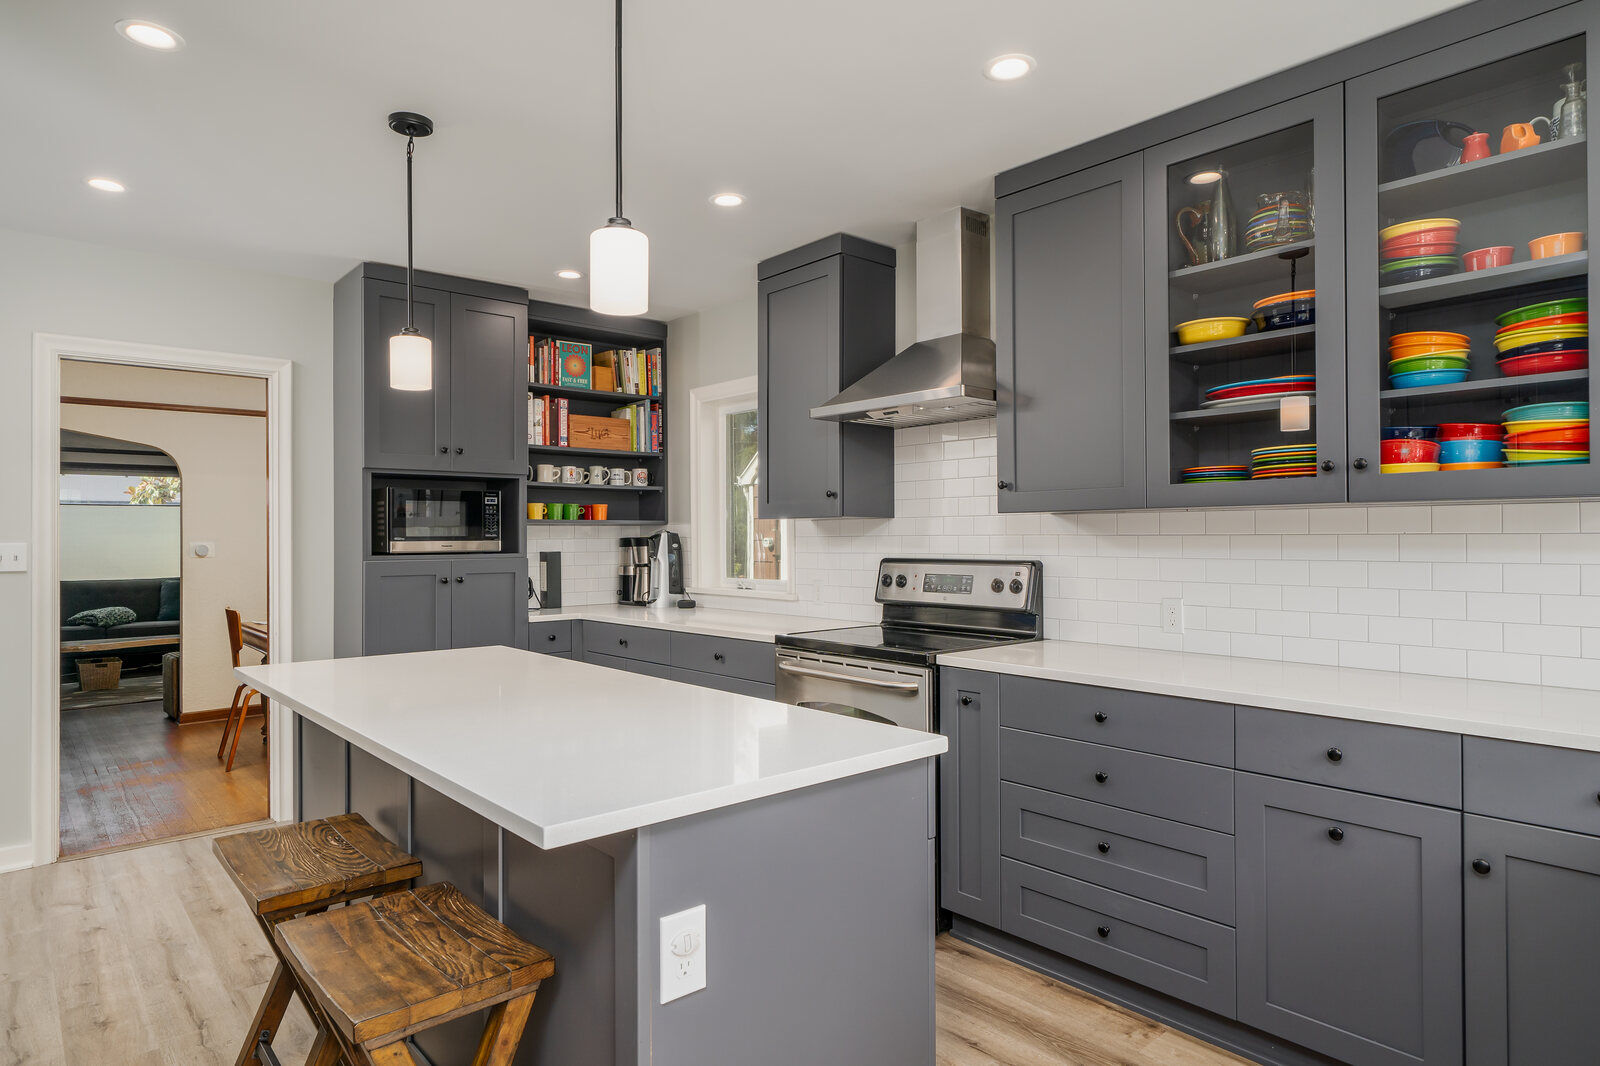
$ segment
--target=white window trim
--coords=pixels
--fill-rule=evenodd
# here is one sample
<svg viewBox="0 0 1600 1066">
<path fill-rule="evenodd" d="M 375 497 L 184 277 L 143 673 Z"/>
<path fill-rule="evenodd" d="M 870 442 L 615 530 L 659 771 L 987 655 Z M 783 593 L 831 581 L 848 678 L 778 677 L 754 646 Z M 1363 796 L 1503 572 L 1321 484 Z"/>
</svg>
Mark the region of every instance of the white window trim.
<svg viewBox="0 0 1600 1066">
<path fill-rule="evenodd" d="M 793 560 L 785 559 L 783 580 L 742 583 L 710 577 L 722 573 L 721 549 L 726 515 L 721 503 L 721 415 L 730 407 L 748 405 L 756 400 L 758 389 L 757 377 L 752 376 L 692 389 L 689 396 L 690 489 L 693 524 L 690 547 L 692 561 L 690 594 L 698 596 L 724 596 L 752 599 L 796 601 Z M 787 555 L 794 551 L 794 532 L 792 520 L 780 521 Z M 712 441 L 706 440 L 708 420 L 715 420 L 719 433 Z"/>
</svg>

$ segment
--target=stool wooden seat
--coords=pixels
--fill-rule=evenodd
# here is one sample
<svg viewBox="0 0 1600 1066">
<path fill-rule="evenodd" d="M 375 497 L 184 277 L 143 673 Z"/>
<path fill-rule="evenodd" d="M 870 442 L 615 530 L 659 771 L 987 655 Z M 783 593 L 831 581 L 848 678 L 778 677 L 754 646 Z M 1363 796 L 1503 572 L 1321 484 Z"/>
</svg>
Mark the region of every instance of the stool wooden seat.
<svg viewBox="0 0 1600 1066">
<path fill-rule="evenodd" d="M 492 1008 L 473 1065 L 504 1066 L 512 1061 L 539 984 L 555 972 L 552 957 L 487 914 L 449 883 L 439 883 L 295 919 L 273 928 L 279 952 L 295 973 L 301 989 L 316 1001 L 317 1013 L 333 1027 L 347 1063 L 409 1066 L 416 1061 L 405 1042 L 406 1038 L 482 1008 Z"/>
<path fill-rule="evenodd" d="M 273 938 L 273 928 L 300 915 L 324 911 L 331 906 L 406 889 L 421 872 L 421 861 L 395 847 L 358 814 L 350 814 L 216 838 L 212 849 L 249 904 L 279 960 L 236 1061 L 237 1066 L 257 1061 L 257 1046 L 264 1032 L 268 1043 L 280 1025 L 291 995 L 298 991 L 321 1029 L 309 1063 L 328 1066 L 338 1060 L 338 1045 L 318 1015 L 312 1000 L 298 987 Z"/>
</svg>

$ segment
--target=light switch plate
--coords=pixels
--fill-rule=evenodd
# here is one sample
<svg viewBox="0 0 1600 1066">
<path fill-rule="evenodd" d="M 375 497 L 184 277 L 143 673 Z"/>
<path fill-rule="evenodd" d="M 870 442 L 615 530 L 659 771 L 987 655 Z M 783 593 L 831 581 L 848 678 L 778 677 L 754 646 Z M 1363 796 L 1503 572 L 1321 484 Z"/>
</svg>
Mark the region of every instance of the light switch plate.
<svg viewBox="0 0 1600 1066">
<path fill-rule="evenodd" d="M 24 542 L 0 543 L 0 572 L 22 572 L 27 570 L 28 562 L 28 545 Z"/>
<path fill-rule="evenodd" d="M 665 1004 L 707 987 L 706 947 L 706 906 L 701 905 L 660 919 L 660 1003 Z"/>
</svg>

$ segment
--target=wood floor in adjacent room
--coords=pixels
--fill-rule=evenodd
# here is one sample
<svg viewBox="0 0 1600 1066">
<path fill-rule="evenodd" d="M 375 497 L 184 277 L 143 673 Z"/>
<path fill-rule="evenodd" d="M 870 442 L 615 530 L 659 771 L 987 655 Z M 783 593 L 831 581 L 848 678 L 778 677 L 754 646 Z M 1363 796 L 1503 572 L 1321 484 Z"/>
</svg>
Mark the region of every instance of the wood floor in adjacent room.
<svg viewBox="0 0 1600 1066">
<path fill-rule="evenodd" d="M 224 725 L 222 721 L 177 725 L 165 717 L 160 701 L 65 709 L 61 713 L 60 797 L 61 855 L 67 856 L 251 823 L 268 817 L 268 747 L 261 741 L 259 716 L 247 720 L 232 772 L 226 773 L 216 753 Z"/>
<path fill-rule="evenodd" d="M 212 854 L 210 837 L 195 837 L 0 875 L 0 1065 L 64 1066 L 111 1060 L 130 1066 L 227 1066 L 232 1063 L 275 963 L 258 927 Z M 946 937 L 937 950 L 938 1063 L 944 1066 L 1224 1066 L 1243 1061 L 1182 1034 Z M 305 1061 L 313 1033 L 302 1006 L 294 1002 L 275 1046 L 285 1064 Z"/>
</svg>

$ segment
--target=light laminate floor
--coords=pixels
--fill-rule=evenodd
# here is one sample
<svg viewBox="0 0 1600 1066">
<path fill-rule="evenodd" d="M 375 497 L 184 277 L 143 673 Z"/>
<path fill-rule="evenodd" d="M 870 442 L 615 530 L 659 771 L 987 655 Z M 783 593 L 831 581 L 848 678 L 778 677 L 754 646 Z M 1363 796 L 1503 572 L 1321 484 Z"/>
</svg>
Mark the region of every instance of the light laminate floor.
<svg viewBox="0 0 1600 1066">
<path fill-rule="evenodd" d="M 130 1066 L 226 1066 L 232 1062 L 273 967 L 273 957 L 235 889 L 213 857 L 210 838 L 198 837 L 69 861 L 0 876 L 0 1066 L 62 1066 L 111 1061 Z M 938 1063 L 945 1066 L 1222 1066 L 1244 1060 L 945 936 L 937 949 Z M 276 1045 L 285 1064 L 304 1061 L 313 1033 L 302 1007 L 295 1001 Z"/>
</svg>

